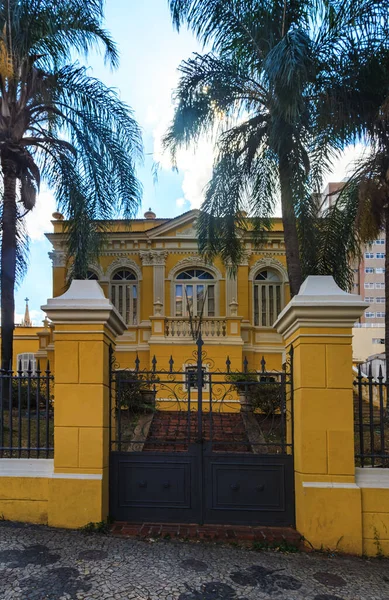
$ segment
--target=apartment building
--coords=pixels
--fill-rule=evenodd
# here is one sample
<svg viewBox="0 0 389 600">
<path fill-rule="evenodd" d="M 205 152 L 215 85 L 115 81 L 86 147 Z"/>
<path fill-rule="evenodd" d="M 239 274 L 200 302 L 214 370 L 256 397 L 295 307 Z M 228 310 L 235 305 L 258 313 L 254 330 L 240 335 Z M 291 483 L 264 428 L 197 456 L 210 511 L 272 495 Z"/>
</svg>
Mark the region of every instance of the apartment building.
<svg viewBox="0 0 389 600">
<path fill-rule="evenodd" d="M 361 262 L 354 267 L 354 287 L 353 292 L 360 295 L 369 305 L 360 319 L 355 325 L 355 329 L 369 329 L 369 332 L 354 332 L 354 337 L 357 336 L 354 347 L 356 358 L 364 360 L 371 355 L 380 353 L 384 351 L 385 297 L 385 261 L 386 245 L 385 232 L 383 231 L 371 244 L 364 247 Z M 345 182 L 330 182 L 323 192 L 321 205 L 323 212 L 336 201 L 339 192 Z"/>
</svg>

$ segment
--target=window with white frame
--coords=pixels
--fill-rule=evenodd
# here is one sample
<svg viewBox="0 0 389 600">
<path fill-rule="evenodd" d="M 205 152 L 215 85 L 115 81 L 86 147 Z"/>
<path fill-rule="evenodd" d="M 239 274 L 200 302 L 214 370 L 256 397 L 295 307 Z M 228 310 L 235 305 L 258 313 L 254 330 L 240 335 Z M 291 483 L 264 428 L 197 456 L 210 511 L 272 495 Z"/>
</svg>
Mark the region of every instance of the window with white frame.
<svg viewBox="0 0 389 600">
<path fill-rule="evenodd" d="M 376 282 L 375 285 L 375 289 L 385 289 L 385 283 L 383 282 Z"/>
<path fill-rule="evenodd" d="M 374 301 L 374 297 L 365 296 L 367 297 L 364 298 L 365 302 L 373 303 Z"/>
<path fill-rule="evenodd" d="M 185 367 L 185 386 L 186 390 L 193 389 L 198 389 L 198 371 L 197 366 L 190 365 Z M 205 388 L 207 383 L 206 368 L 202 366 L 201 375 L 201 388 Z"/>
<path fill-rule="evenodd" d="M 385 253 L 379 252 L 381 253 L 376 253 L 375 257 L 378 259 L 384 259 L 385 257 Z"/>
<path fill-rule="evenodd" d="M 376 297 L 375 300 L 375 302 L 379 303 L 383 303 L 381 304 L 385 303 L 385 297 Z"/>
<path fill-rule="evenodd" d="M 374 253 L 370 252 L 366 252 L 365 254 L 365 258 L 368 259 L 373 259 L 374 257 Z"/>
<path fill-rule="evenodd" d="M 111 301 L 118 311 L 127 325 L 136 325 L 138 317 L 138 284 L 136 275 L 130 269 L 119 269 L 112 276 L 110 288 L 110 295 Z"/>
<path fill-rule="evenodd" d="M 383 245 L 385 244 L 385 240 L 383 239 L 379 239 L 375 240 L 374 244 L 379 245 Z"/>
<path fill-rule="evenodd" d="M 372 267 L 366 267 L 365 269 L 365 273 L 368 274 L 373 274 L 374 272 L 374 268 Z"/>
<path fill-rule="evenodd" d="M 376 315 L 377 318 L 385 318 L 385 312 L 377 312 Z"/>
<path fill-rule="evenodd" d="M 269 269 L 265 269 L 257 273 L 254 282 L 254 325 L 262 327 L 272 327 L 283 307 L 283 285 L 279 274 L 275 271 Z"/>
<path fill-rule="evenodd" d="M 33 376 L 36 374 L 36 370 L 37 362 L 33 353 L 21 353 L 17 355 L 17 372 L 22 371 L 23 375 L 27 375 L 30 370 Z"/>
<path fill-rule="evenodd" d="M 385 344 L 385 339 L 383 338 L 373 338 L 372 341 L 373 344 Z"/>
<path fill-rule="evenodd" d="M 174 311 L 176 317 L 186 317 L 190 315 L 197 316 L 201 315 L 211 317 L 216 316 L 216 283 L 213 275 L 205 269 L 197 268 L 192 268 L 181 272 L 176 276 L 174 284 L 174 303 L 175 301 Z"/>
<path fill-rule="evenodd" d="M 364 285 L 364 289 L 374 289 L 374 283 L 369 282 L 365 282 Z"/>
<path fill-rule="evenodd" d="M 375 312 L 365 312 L 365 317 L 368 318 L 375 318 Z"/>
<path fill-rule="evenodd" d="M 385 268 L 382 268 L 380 267 L 375 269 L 376 274 L 384 274 L 385 272 Z"/>
</svg>

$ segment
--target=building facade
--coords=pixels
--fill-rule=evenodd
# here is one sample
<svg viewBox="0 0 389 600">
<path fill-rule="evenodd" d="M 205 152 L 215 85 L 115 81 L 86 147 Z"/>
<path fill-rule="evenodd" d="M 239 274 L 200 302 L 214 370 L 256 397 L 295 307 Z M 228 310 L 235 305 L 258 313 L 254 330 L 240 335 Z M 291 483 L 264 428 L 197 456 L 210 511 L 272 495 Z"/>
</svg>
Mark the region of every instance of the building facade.
<svg viewBox="0 0 389 600">
<path fill-rule="evenodd" d="M 116 357 L 122 367 L 131 367 L 137 356 L 143 365 L 149 366 L 154 355 L 161 367 L 166 367 L 170 356 L 181 362 L 192 353 L 193 340 L 190 327 L 190 317 L 202 317 L 202 330 L 204 341 L 215 362 L 215 368 L 221 368 L 228 355 L 235 369 L 242 369 L 243 358 L 247 358 L 250 368 L 259 369 L 261 360 L 264 355 L 269 369 L 280 369 L 283 358 L 283 346 L 281 338 L 272 327 L 278 315 L 289 300 L 289 288 L 285 257 L 282 222 L 276 219 L 261 248 L 257 249 L 249 238 L 245 241 L 246 256 L 234 276 L 218 258 L 211 264 L 204 263 L 198 252 L 195 224 L 198 212 L 194 210 L 172 219 L 159 219 L 151 210 L 146 212 L 143 219 L 135 219 L 129 224 L 124 221 L 114 221 L 106 235 L 98 264 L 90 265 L 88 277 L 97 280 L 126 323 L 127 331 L 117 340 Z M 62 217 L 59 213 L 54 213 L 54 232 L 46 235 L 54 247 L 51 256 L 53 264 L 53 295 L 57 296 L 65 292 L 68 275 L 68 265 L 66 259 L 66 239 Z"/>
<path fill-rule="evenodd" d="M 354 265 L 354 293 L 360 295 L 368 304 L 362 316 L 355 325 L 354 332 L 354 357 L 359 361 L 365 360 L 368 356 L 384 352 L 384 343 L 385 333 L 384 329 L 386 308 L 385 299 L 385 263 L 386 243 L 385 234 L 383 230 L 373 243 L 363 248 L 361 262 Z M 322 210 L 326 209 L 336 201 L 344 182 L 330 182 L 325 189 L 322 196 Z M 359 329 L 368 329 L 368 331 L 356 331 Z"/>
</svg>

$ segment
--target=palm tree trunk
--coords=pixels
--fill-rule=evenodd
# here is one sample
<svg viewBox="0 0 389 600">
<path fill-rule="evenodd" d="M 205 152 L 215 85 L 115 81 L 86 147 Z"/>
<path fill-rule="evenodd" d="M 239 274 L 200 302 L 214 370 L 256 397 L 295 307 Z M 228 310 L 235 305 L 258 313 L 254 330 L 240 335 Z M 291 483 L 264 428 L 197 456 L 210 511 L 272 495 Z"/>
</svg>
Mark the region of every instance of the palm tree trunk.
<svg viewBox="0 0 389 600">
<path fill-rule="evenodd" d="M 288 275 L 289 275 L 290 291 L 292 297 L 297 294 L 302 283 L 302 274 L 297 227 L 297 223 L 293 203 L 293 194 L 290 181 L 289 170 L 290 172 L 289 162 L 286 156 L 279 156 L 279 168 L 281 195 L 281 204 L 286 258 Z"/>
<path fill-rule="evenodd" d="M 386 381 L 388 380 L 389 358 L 389 253 L 388 249 L 389 237 L 389 205 L 387 204 L 385 211 L 385 278 L 385 353 Z"/>
<path fill-rule="evenodd" d="M 1 346 L 2 368 L 5 369 L 12 368 L 13 342 L 15 302 L 14 297 L 16 262 L 16 221 L 17 217 L 16 200 L 16 181 L 15 166 L 14 162 L 7 157 L 1 156 L 1 163 L 4 185 L 2 224 L 1 257 L 1 271 L 0 275 L 1 297 Z"/>
</svg>

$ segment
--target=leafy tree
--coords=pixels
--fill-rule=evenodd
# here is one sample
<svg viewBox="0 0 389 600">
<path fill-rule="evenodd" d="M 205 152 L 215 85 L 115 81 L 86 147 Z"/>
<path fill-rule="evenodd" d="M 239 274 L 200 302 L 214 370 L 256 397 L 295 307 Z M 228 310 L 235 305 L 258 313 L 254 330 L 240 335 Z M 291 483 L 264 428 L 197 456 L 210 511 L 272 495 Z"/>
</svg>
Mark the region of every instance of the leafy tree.
<svg viewBox="0 0 389 600">
<path fill-rule="evenodd" d="M 5 0 L 0 2 L 0 130 L 0 158 L 3 189 L 1 211 L 1 276 L 2 365 L 7 369 L 12 359 L 12 342 L 14 326 L 14 291 L 16 278 L 25 272 L 27 241 L 24 225 L 25 214 L 34 208 L 41 181 L 45 182 L 54 193 L 59 207 L 69 219 L 68 238 L 69 255 L 73 257 L 72 277 L 85 277 L 88 263 L 97 249 L 102 225 L 95 219 L 109 219 L 119 211 L 126 217 L 132 216 L 138 207 L 141 191 L 133 166 L 142 153 L 141 134 L 128 106 L 120 101 L 116 92 L 88 74 L 87 69 L 71 59 L 74 54 L 87 55 L 96 45 L 104 50 L 106 62 L 115 68 L 118 63 L 118 52 L 110 36 L 103 28 L 103 0 Z"/>
<path fill-rule="evenodd" d="M 164 141 L 174 157 L 178 147 L 195 142 L 204 132 L 213 135 L 216 140 L 217 153 L 212 178 L 207 188 L 199 220 L 200 249 L 209 260 L 218 253 L 227 261 L 237 264 L 242 255 L 245 224 L 243 209 L 251 215 L 250 228 L 259 237 L 264 228 L 268 228 L 277 201 L 280 196 L 285 238 L 286 257 L 292 295 L 297 293 L 305 273 L 315 270 L 316 239 L 312 234 L 317 226 L 317 205 L 313 199 L 321 189 L 323 175 L 330 166 L 334 157 L 355 132 L 344 129 L 344 136 L 334 135 L 329 124 L 321 129 L 316 126 L 321 120 L 318 110 L 334 111 L 325 105 L 332 100 L 328 92 L 337 76 L 337 69 L 346 67 L 349 57 L 363 49 L 373 55 L 385 34 L 381 20 L 388 12 L 388 3 L 357 0 L 326 1 L 314 0 L 169 0 L 173 21 L 178 30 L 185 22 L 204 44 L 211 44 L 211 52 L 194 56 L 180 66 L 181 75 L 176 93 L 176 106 L 174 119 Z"/>
</svg>

